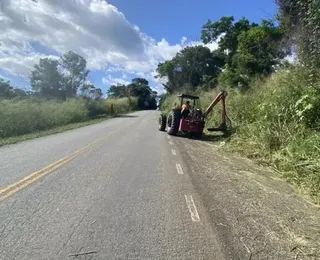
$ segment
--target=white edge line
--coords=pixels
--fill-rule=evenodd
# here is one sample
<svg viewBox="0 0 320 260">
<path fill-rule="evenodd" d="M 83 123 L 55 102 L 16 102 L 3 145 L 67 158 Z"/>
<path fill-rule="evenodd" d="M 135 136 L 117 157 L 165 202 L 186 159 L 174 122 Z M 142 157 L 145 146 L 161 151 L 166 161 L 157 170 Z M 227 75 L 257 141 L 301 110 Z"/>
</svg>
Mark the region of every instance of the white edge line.
<svg viewBox="0 0 320 260">
<path fill-rule="evenodd" d="M 182 176 L 183 172 L 181 165 L 176 163 L 176 167 L 178 174 L 181 174 Z"/>
<path fill-rule="evenodd" d="M 173 155 L 177 155 L 175 149 L 173 149 L 171 150 Z"/>
<path fill-rule="evenodd" d="M 200 222 L 200 218 L 196 207 L 193 199 L 191 195 L 185 195 L 185 199 L 190 213 L 191 214 L 191 218 L 193 222 Z"/>
<path fill-rule="evenodd" d="M 173 145 L 173 143 L 170 139 L 169 144 L 172 145 Z"/>
</svg>

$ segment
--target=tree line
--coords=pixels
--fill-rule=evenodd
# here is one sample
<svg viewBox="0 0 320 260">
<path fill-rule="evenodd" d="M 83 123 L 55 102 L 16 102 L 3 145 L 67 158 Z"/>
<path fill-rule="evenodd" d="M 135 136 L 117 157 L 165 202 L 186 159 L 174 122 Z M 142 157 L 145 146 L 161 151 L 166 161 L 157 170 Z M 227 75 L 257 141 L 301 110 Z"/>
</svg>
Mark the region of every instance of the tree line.
<svg viewBox="0 0 320 260">
<path fill-rule="evenodd" d="M 0 78 L 0 97 L 7 99 L 17 98 L 18 97 L 23 98 L 33 96 L 48 99 L 66 100 L 66 99 L 78 96 L 93 100 L 97 100 L 102 98 L 103 94 L 101 89 L 96 87 L 88 81 L 89 70 L 86 67 L 87 62 L 82 56 L 70 51 L 62 55 L 59 59 L 45 58 L 40 59 L 38 64 L 35 64 L 31 72 L 30 79 L 30 83 L 31 89 L 27 91 L 17 87 L 13 87 L 10 82 Z"/>
<path fill-rule="evenodd" d="M 151 89 L 147 80 L 143 78 L 134 78 L 130 84 L 124 85 L 126 84 L 111 85 L 107 92 L 108 96 L 111 97 L 119 98 L 126 97 L 128 98 L 130 103 L 131 103 L 131 97 L 135 97 L 138 99 L 137 104 L 138 108 L 141 109 L 156 109 L 157 107 L 157 102 L 156 100 L 157 96 L 157 92 Z"/>
<path fill-rule="evenodd" d="M 187 47 L 180 51 L 170 60 L 164 61 L 158 65 L 156 78 L 164 78 L 168 80 L 164 86 L 170 94 L 180 89 L 189 89 L 193 91 L 200 88 L 214 88 L 218 86 L 225 86 L 247 88 L 252 78 L 270 75 L 279 65 L 283 64 L 283 58 L 291 53 L 291 49 L 282 41 L 285 30 L 280 26 L 276 26 L 274 22 L 270 20 L 262 20 L 260 24 L 250 22 L 247 18 L 243 18 L 236 21 L 233 16 L 223 17 L 217 21 L 208 20 L 202 27 L 201 34 L 201 39 L 204 44 L 218 42 L 218 49 L 211 51 L 208 47 L 202 46 Z"/>
<path fill-rule="evenodd" d="M 208 20 L 201 28 L 201 39 L 204 44 L 218 42 L 218 48 L 212 52 L 208 47 L 201 46 L 187 47 L 180 51 L 171 59 L 158 64 L 156 78 L 166 79 L 167 83 L 163 85 L 168 92 L 172 93 L 180 89 L 189 89 L 193 91 L 199 89 L 220 87 L 238 87 L 242 89 L 248 88 L 252 79 L 263 78 L 271 74 L 281 67 L 290 65 L 285 58 L 293 54 L 297 56 L 300 64 L 309 70 L 310 81 L 314 83 L 319 81 L 320 55 L 320 46 L 319 42 L 320 32 L 320 1 L 304 0 L 274 0 L 278 6 L 278 11 L 273 19 L 264 19 L 259 23 L 251 22 L 245 17 L 236 21 L 233 16 L 225 16 L 217 21 Z"/>
<path fill-rule="evenodd" d="M 49 100 L 51 99 L 64 100 L 75 97 L 81 97 L 90 100 L 100 100 L 103 96 L 102 90 L 89 82 L 88 77 L 90 72 L 87 68 L 87 60 L 75 52 L 69 51 L 62 55 L 59 59 L 45 58 L 40 59 L 38 64 L 35 64 L 31 72 L 30 81 L 31 90 L 28 91 L 12 86 L 10 82 L 0 78 L 0 98 L 8 99 L 33 97 L 33 96 Z M 132 105 L 132 98 L 136 97 L 138 100 L 138 109 L 157 109 L 156 99 L 157 93 L 150 88 L 148 80 L 141 78 L 134 78 L 131 84 L 125 85 L 114 85 L 109 88 L 108 92 L 108 97 L 118 98 L 127 97 Z"/>
</svg>

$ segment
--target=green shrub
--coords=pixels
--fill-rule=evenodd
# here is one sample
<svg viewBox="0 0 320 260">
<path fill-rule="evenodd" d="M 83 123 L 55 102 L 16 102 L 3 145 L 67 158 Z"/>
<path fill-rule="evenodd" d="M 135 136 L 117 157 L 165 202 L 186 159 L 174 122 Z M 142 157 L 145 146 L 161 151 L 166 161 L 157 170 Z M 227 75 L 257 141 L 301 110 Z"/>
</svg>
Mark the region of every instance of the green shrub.
<svg viewBox="0 0 320 260">
<path fill-rule="evenodd" d="M 106 102 L 103 100 L 94 101 L 96 100 L 92 101 L 88 101 L 87 106 L 88 110 L 88 114 L 90 118 L 93 118 L 102 115 L 108 114 L 109 112 L 109 107 L 108 109 Z"/>
<path fill-rule="evenodd" d="M 110 111 L 111 104 L 112 105 L 114 105 L 115 111 L 119 114 L 128 112 L 133 111 L 137 109 L 137 99 L 132 97 L 131 99 L 130 97 L 130 103 L 128 99 L 129 98 L 107 98 L 105 101 L 106 107 L 110 108 L 109 109 L 108 111 Z"/>
</svg>

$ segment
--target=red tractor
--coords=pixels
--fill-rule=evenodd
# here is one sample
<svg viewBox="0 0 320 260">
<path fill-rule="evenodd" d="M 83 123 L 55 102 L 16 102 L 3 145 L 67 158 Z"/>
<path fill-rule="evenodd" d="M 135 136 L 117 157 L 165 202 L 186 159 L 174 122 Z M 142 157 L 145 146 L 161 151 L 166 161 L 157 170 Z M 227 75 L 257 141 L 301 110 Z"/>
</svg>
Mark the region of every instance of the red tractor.
<svg viewBox="0 0 320 260">
<path fill-rule="evenodd" d="M 199 97 L 185 94 L 182 94 L 178 96 L 181 102 L 179 106 L 171 110 L 168 116 L 161 114 L 159 118 L 159 131 L 166 131 L 170 135 L 176 135 L 179 131 L 183 133 L 189 133 L 197 137 L 201 137 L 205 126 L 205 120 L 208 115 L 217 104 L 221 101 L 222 103 L 222 108 L 221 113 L 222 121 L 219 127 L 213 128 L 208 128 L 207 131 L 220 131 L 224 132 L 228 131 L 231 126 L 230 121 L 226 114 L 225 99 L 227 95 L 227 91 L 221 91 L 212 102 L 204 112 L 201 111 Z M 185 99 L 192 101 L 191 110 L 182 112 L 182 108 Z"/>
</svg>

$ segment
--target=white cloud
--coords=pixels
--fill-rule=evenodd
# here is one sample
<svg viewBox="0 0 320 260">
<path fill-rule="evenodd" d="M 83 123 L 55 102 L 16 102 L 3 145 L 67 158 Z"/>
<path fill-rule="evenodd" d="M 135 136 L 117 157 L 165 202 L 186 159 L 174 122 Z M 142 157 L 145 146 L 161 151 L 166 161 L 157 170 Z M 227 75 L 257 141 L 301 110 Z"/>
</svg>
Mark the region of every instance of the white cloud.
<svg viewBox="0 0 320 260">
<path fill-rule="evenodd" d="M 109 85 L 114 85 L 121 84 L 126 85 L 130 84 L 130 81 L 126 80 L 122 78 L 111 77 L 113 76 L 109 75 L 108 75 L 104 77 L 103 76 L 102 81 L 103 83 Z"/>
<path fill-rule="evenodd" d="M 37 53 L 33 53 L 35 54 L 31 56 L 26 56 L 19 54 L 14 55 L 16 56 L 6 57 L 0 58 L 0 66 L 8 72 L 13 75 L 15 75 L 24 77 L 28 77 L 29 76 L 34 65 L 42 58 L 47 58 L 45 57 L 54 58 L 52 59 L 58 58 L 58 57 L 50 55 L 45 55 Z"/>
<path fill-rule="evenodd" d="M 6 81 L 10 80 L 9 79 L 9 78 L 1 74 L 0 75 L 0 79 L 2 79 Z"/>
<path fill-rule="evenodd" d="M 43 0 L 39 1 L 23 0 L 1 0 L 0 7 L 0 67 L 13 75 L 29 76 L 31 67 L 41 58 L 45 57 L 48 53 L 43 53 L 39 48 L 34 47 L 36 43 L 60 54 L 70 50 L 75 51 L 86 58 L 90 69 L 101 70 L 111 73 L 117 72 L 141 75 L 145 75 L 149 81 L 157 82 L 154 78 L 154 72 L 159 62 L 171 58 L 185 46 L 202 44 L 198 42 L 189 42 L 186 37 L 182 37 L 180 43 L 172 45 L 164 39 L 158 42 L 149 36 L 141 32 L 138 26 L 131 24 L 117 8 L 103 0 Z M 111 84 L 111 82 L 123 82 L 127 80 L 125 77 L 113 79 L 110 75 L 103 78 L 104 84 Z M 216 48 L 216 43 L 207 45 L 212 49 Z"/>
</svg>

